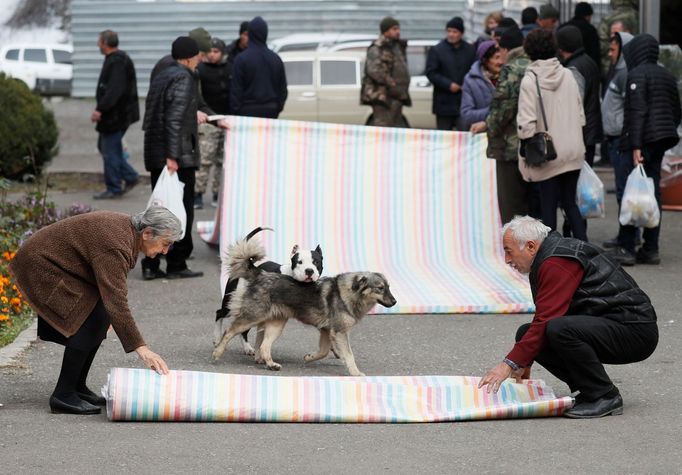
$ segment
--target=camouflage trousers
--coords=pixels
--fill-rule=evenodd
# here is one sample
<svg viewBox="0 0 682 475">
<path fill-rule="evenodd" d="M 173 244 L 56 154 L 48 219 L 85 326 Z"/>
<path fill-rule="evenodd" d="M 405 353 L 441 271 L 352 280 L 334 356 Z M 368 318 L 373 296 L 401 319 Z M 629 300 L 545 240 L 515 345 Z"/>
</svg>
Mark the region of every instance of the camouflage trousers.
<svg viewBox="0 0 682 475">
<path fill-rule="evenodd" d="M 213 194 L 218 194 L 222 178 L 222 166 L 224 155 L 224 141 L 225 139 L 224 130 L 211 124 L 201 124 L 198 126 L 200 159 L 201 163 L 199 168 L 196 173 L 195 195 L 201 195 L 206 191 L 210 173 L 213 166 L 214 170 L 212 185 L 212 190 Z"/>
<path fill-rule="evenodd" d="M 372 105 L 373 113 L 373 119 L 371 125 L 375 126 L 390 127 L 404 127 L 405 125 L 402 118 L 402 102 L 397 100 L 388 100 L 386 105 L 378 104 Z"/>
</svg>

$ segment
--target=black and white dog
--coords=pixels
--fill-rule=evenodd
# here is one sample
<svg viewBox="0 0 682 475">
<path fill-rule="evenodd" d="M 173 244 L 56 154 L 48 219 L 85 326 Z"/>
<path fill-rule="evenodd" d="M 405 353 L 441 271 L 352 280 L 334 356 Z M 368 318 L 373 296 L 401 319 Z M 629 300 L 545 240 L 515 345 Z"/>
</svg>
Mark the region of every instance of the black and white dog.
<svg viewBox="0 0 682 475">
<path fill-rule="evenodd" d="M 293 277 L 297 281 L 305 283 L 311 283 L 318 280 L 323 271 L 323 258 L 322 251 L 319 245 L 313 250 L 301 250 L 298 245 L 294 245 L 289 263 L 281 265 L 272 261 L 251 262 L 253 266 L 267 272 L 279 273 Z M 221 307 L 216 313 L 213 342 L 215 347 L 219 342 L 224 332 L 223 327 L 225 319 L 230 317 L 229 312 L 229 305 L 232 295 L 239 286 L 245 284 L 238 278 L 228 278 Z M 242 343 L 245 354 L 254 356 L 255 350 L 248 340 L 248 330 L 242 333 Z M 273 230 L 266 227 L 257 227 L 246 236 L 245 241 L 248 241 L 262 230 Z"/>
</svg>

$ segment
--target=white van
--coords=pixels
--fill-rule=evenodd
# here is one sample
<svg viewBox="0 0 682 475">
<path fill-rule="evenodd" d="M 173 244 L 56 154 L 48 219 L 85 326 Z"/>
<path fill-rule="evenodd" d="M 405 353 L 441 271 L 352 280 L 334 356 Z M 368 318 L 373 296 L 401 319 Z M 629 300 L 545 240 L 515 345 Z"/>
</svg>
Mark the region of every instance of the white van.
<svg viewBox="0 0 682 475">
<path fill-rule="evenodd" d="M 7 44 L 0 49 L 0 70 L 6 74 L 22 81 L 32 90 L 44 95 L 70 95 L 73 74 L 72 63 L 72 57 L 73 49 L 72 45 L 64 44 Z"/>
</svg>

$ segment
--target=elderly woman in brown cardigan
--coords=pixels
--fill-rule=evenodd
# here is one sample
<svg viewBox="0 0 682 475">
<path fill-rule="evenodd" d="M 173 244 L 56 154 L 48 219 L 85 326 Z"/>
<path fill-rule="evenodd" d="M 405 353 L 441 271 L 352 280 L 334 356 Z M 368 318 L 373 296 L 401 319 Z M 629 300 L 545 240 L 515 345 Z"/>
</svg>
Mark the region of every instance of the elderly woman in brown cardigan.
<svg viewBox="0 0 682 475">
<path fill-rule="evenodd" d="M 87 388 L 86 381 L 91 364 L 110 325 L 112 325 L 126 352 L 135 351 L 146 366 L 162 374 L 168 373 L 168 367 L 161 357 L 148 349 L 133 319 L 127 300 L 127 274 L 135 266 L 139 252 L 153 258 L 160 253 L 166 254 L 172 243 L 180 239 L 182 228 L 179 219 L 164 207 L 153 207 L 132 216 L 108 211 L 97 211 L 65 219 L 39 230 L 24 243 L 12 261 L 10 269 L 21 292 L 38 315 L 38 334 L 43 340 L 52 341 L 65 346 L 62 367 L 57 384 L 49 402 L 53 413 L 97 414 L 106 401 Z"/>
</svg>

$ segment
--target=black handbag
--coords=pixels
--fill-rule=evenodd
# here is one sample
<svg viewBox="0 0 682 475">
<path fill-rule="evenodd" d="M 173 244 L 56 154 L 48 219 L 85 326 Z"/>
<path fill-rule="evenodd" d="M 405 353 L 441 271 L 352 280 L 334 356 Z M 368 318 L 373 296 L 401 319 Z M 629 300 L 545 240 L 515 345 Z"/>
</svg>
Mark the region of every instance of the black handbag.
<svg viewBox="0 0 682 475">
<path fill-rule="evenodd" d="M 556 159 L 557 155 L 554 147 L 552 138 L 547 131 L 548 127 L 544 106 L 537 76 L 534 72 L 530 71 L 535 77 L 536 85 L 539 98 L 545 131 L 538 132 L 530 138 L 521 140 L 520 155 L 525 158 L 526 166 L 539 167 L 548 161 Z"/>
</svg>

